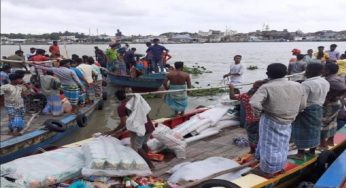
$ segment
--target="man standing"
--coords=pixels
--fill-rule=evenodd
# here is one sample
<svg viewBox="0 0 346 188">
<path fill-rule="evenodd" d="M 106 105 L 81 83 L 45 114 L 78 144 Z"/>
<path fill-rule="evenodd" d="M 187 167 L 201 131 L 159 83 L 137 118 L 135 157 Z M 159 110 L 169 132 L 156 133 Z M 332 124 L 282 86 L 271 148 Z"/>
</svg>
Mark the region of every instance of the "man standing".
<svg viewBox="0 0 346 188">
<path fill-rule="evenodd" d="M 261 113 L 259 125 L 259 140 L 256 152 L 256 158 L 260 160 L 260 169 L 255 169 L 254 173 L 265 176 L 271 177 L 276 173 L 282 171 L 286 162 L 289 145 L 289 142 L 291 134 L 291 124 L 296 117 L 299 111 L 305 108 L 304 88 L 299 83 L 287 80 L 283 77 L 287 74 L 287 67 L 280 63 L 272 63 L 267 68 L 267 73 L 269 80 L 266 84 L 262 85 L 252 97 L 250 103 L 254 110 L 254 112 L 258 117 Z"/>
<path fill-rule="evenodd" d="M 61 86 L 64 93 L 64 96 L 68 99 L 72 106 L 72 113 L 76 113 L 78 110 L 78 105 L 80 94 L 80 87 L 84 93 L 85 89 L 80 80 L 74 71 L 70 69 L 71 65 L 73 61 L 69 59 L 65 59 L 61 61 L 60 62 L 60 66 L 59 68 L 53 67 L 47 67 L 36 65 L 34 66 L 37 68 L 49 71 L 53 71 L 54 75 L 58 77 L 61 83 Z"/>
<path fill-rule="evenodd" d="M 324 52 L 324 46 L 320 46 L 319 45 L 318 50 L 314 55 L 318 61 L 319 62 L 324 64 L 329 58 L 329 57 L 328 53 Z"/>
<path fill-rule="evenodd" d="M 126 65 L 126 69 L 128 73 L 129 72 L 131 68 L 131 67 L 136 65 L 136 61 L 135 56 L 136 48 L 132 48 L 130 49 L 125 52 L 124 59 Z"/>
<path fill-rule="evenodd" d="M 305 55 L 299 54 L 297 56 L 297 61 L 293 63 L 289 63 L 288 70 L 288 74 L 290 75 L 304 72 L 306 68 L 307 64 L 303 59 Z M 304 80 L 304 75 L 302 74 L 300 75 L 295 75 L 291 77 L 291 80 L 294 81 L 300 81 Z"/>
<path fill-rule="evenodd" d="M 305 74 L 307 79 L 301 83 L 305 90 L 305 95 L 307 106 L 304 111 L 300 112 L 295 120 L 292 125 L 292 139 L 298 148 L 298 154 L 289 157 L 300 160 L 304 160 L 305 149 L 310 149 L 309 152 L 310 155 L 315 155 L 315 151 L 316 147 L 320 144 L 320 140 L 322 111 L 322 106 L 326 98 L 327 94 L 329 90 L 329 83 L 325 79 L 321 77 L 323 69 L 323 65 L 319 63 L 313 63 L 308 65 Z"/>
<path fill-rule="evenodd" d="M 24 54 L 23 56 L 23 52 L 22 50 L 18 50 L 14 52 L 16 53 L 15 54 L 8 57 L 6 58 L 9 60 L 20 61 L 24 61 L 22 62 L 18 62 L 10 63 L 12 69 L 10 70 L 13 72 L 15 72 L 17 70 L 22 70 L 24 68 L 27 72 L 28 70 L 28 69 L 24 63 L 25 59 Z"/>
<path fill-rule="evenodd" d="M 30 51 L 27 55 L 27 59 L 29 60 L 30 58 L 36 54 L 36 48 L 32 47 L 31 46 Z"/>
<path fill-rule="evenodd" d="M 146 118 L 147 122 L 141 126 L 145 126 L 145 132 L 144 136 L 139 136 L 136 132 L 130 131 L 130 140 L 132 149 L 134 149 L 147 163 L 152 170 L 155 168 L 148 156 L 149 148 L 147 145 L 147 141 L 148 141 L 154 129 L 153 123 L 151 121 L 148 115 L 146 115 Z M 117 137 L 119 133 L 127 129 L 127 125 L 126 124 L 127 120 L 131 114 L 132 113 L 126 106 L 129 101 L 126 97 L 126 95 L 125 90 L 118 90 L 115 94 L 117 99 L 120 101 L 120 105 L 118 106 L 117 110 L 120 120 L 120 122 L 117 128 L 104 134 L 114 135 L 113 136 Z"/>
<path fill-rule="evenodd" d="M 329 61 L 334 62 L 335 62 L 340 58 L 340 54 L 337 50 L 336 52 L 337 45 L 336 44 L 332 44 L 331 46 L 330 44 L 330 50 L 326 51 L 327 54 L 328 52 L 329 57 Z"/>
<path fill-rule="evenodd" d="M 148 48 L 146 52 L 148 53 L 151 52 L 152 56 L 152 60 L 151 64 L 152 68 L 156 73 L 159 72 L 158 67 L 158 66 L 160 67 L 160 71 L 163 72 L 164 70 L 164 68 L 162 59 L 162 55 L 164 52 L 168 52 L 170 51 L 163 46 L 159 45 L 159 39 L 155 38 L 153 41 L 154 45 L 153 45 Z"/>
<path fill-rule="evenodd" d="M 106 68 L 107 64 L 107 58 L 103 51 L 96 46 L 94 47 L 95 49 L 95 56 L 96 60 L 101 66 L 102 67 Z"/>
<path fill-rule="evenodd" d="M 10 82 L 9 75 L 11 71 L 11 66 L 7 64 L 4 64 L 0 70 L 1 70 L 0 73 L 0 86 L 2 85 L 9 84 Z"/>
<path fill-rule="evenodd" d="M 292 56 L 290 60 L 289 61 L 290 65 L 292 63 L 295 63 L 297 60 L 297 55 L 301 54 L 301 50 L 300 50 L 296 48 L 295 48 L 290 52 L 292 52 Z"/>
<path fill-rule="evenodd" d="M 49 51 L 51 54 L 51 58 L 59 58 L 61 54 L 60 53 L 60 49 L 58 45 L 58 42 L 57 41 L 53 41 L 53 44 L 49 47 Z"/>
<path fill-rule="evenodd" d="M 116 65 L 118 58 L 118 54 L 116 49 L 118 45 L 118 44 L 114 43 L 116 44 L 110 44 L 108 49 L 106 49 L 107 66 L 107 69 L 112 72 L 115 72 L 116 70 Z"/>
<path fill-rule="evenodd" d="M 163 84 L 166 90 L 183 90 L 189 88 L 191 88 L 191 82 L 190 75 L 182 71 L 184 65 L 183 62 L 175 62 L 175 70 L 170 71 L 166 76 L 166 78 Z M 176 92 L 168 94 L 165 97 L 165 102 L 175 113 L 175 115 L 183 115 L 186 108 L 188 104 L 187 97 L 187 93 L 186 91 L 182 91 L 180 92 Z"/>
<path fill-rule="evenodd" d="M 230 76 L 230 80 L 229 84 L 238 85 L 242 83 L 242 76 L 244 72 L 244 68 L 242 64 L 241 65 L 241 60 L 242 56 L 240 55 L 235 55 L 234 58 L 234 62 L 235 64 L 230 66 L 230 71 L 229 73 L 224 75 L 223 78 Z"/>
</svg>

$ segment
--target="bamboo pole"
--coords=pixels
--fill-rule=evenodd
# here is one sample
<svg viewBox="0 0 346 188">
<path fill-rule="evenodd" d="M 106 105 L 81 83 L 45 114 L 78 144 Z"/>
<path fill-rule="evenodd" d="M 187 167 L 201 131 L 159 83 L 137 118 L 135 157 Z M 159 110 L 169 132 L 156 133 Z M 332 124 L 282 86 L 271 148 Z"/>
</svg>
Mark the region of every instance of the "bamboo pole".
<svg viewBox="0 0 346 188">
<path fill-rule="evenodd" d="M 216 89 L 221 89 L 223 88 L 228 89 L 227 86 L 227 85 L 223 86 L 214 87 L 196 88 L 185 89 L 171 90 L 163 90 L 159 91 L 149 92 L 138 93 L 138 94 L 143 95 L 160 94 L 174 93 L 178 92 L 195 91 L 199 90 Z M 301 75 L 305 73 L 306 72 L 301 72 L 303 73 L 299 73 L 285 76 L 285 78 L 289 78 L 297 75 Z M 236 85 L 237 87 L 242 86 L 243 86 L 253 85 L 253 83 L 246 83 L 244 84 Z M 131 96 L 137 93 L 128 93 L 125 95 Z"/>
<path fill-rule="evenodd" d="M 0 60 L 1 62 L 14 63 L 20 63 L 31 64 L 35 62 L 46 63 L 50 63 L 58 60 L 56 59 L 54 59 L 46 61 L 24 61 L 14 60 L 2 59 Z"/>
</svg>

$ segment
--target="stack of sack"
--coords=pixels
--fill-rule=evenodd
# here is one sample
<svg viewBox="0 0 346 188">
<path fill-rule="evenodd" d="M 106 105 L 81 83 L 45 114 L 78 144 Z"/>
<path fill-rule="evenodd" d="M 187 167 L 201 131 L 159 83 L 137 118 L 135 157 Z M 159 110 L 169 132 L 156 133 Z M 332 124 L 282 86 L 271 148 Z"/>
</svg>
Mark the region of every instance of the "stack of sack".
<svg viewBox="0 0 346 188">
<path fill-rule="evenodd" d="M 176 154 L 177 158 L 185 158 L 186 154 L 186 144 L 192 142 L 214 135 L 218 134 L 220 130 L 227 127 L 236 126 L 240 124 L 235 115 L 228 113 L 229 107 L 222 105 L 207 110 L 190 118 L 189 120 L 172 129 L 164 125 L 159 124 L 158 126 L 152 134 L 154 138 L 148 141 L 148 145 L 152 151 L 157 152 L 161 151 L 166 148 L 170 149 Z M 185 136 L 189 134 L 194 135 L 184 139 L 184 135 Z"/>
<path fill-rule="evenodd" d="M 17 180 L 15 183 L 21 185 L 21 187 L 31 187 L 29 188 L 47 187 L 54 184 L 65 181 L 69 179 L 81 176 L 81 170 L 85 164 L 84 156 L 81 148 L 64 148 L 51 151 L 40 154 L 17 159 L 15 160 L 1 165 L 1 177 L 5 177 Z"/>
<path fill-rule="evenodd" d="M 63 148 L 46 152 L 41 154 L 20 158 L 10 162 L 1 165 L 1 176 L 16 180 L 13 184 L 20 185 L 20 187 L 28 187 L 32 188 L 45 187 L 83 176 L 85 177 L 94 176 L 102 176 L 113 177 L 137 175 L 140 176 L 146 176 L 151 175 L 151 171 L 144 159 L 131 148 L 123 146 L 119 140 L 113 137 L 100 136 L 81 146 L 83 147 Z M 12 182 L 6 182 L 9 184 Z"/>
<path fill-rule="evenodd" d="M 84 145 L 82 145 L 82 149 L 86 157 L 85 165 L 82 170 L 82 176 L 105 176 L 110 177 L 131 175 L 146 176 L 150 175 L 151 171 L 144 159 L 139 155 L 130 147 L 123 146 L 119 140 L 115 138 L 110 136 L 106 137 L 102 136 L 96 138 L 90 142 Z"/>
</svg>

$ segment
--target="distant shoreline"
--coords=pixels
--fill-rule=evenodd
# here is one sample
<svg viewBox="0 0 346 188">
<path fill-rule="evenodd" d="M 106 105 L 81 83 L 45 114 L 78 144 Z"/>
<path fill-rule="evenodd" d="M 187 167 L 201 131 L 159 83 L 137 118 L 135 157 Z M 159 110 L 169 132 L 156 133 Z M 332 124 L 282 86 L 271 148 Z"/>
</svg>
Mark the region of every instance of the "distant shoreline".
<svg viewBox="0 0 346 188">
<path fill-rule="evenodd" d="M 193 42 L 185 43 L 171 42 L 161 43 L 164 44 L 197 44 L 222 43 L 289 43 L 312 42 L 346 42 L 346 40 L 316 40 L 310 41 L 312 40 L 296 41 L 272 41 L 268 40 L 270 41 L 250 41 L 232 42 L 229 41 L 225 42 Z M 71 43 L 65 44 L 62 42 L 60 42 L 60 45 L 106 45 L 110 44 L 110 42 L 94 43 Z M 21 45 L 25 46 L 30 45 L 50 45 L 52 44 L 44 43 L 28 43 L 22 44 L 16 43 L 18 44 L 1 44 L 1 46 L 12 46 Z M 129 44 L 145 44 L 144 42 L 139 43 L 133 42 L 126 42 Z"/>
</svg>

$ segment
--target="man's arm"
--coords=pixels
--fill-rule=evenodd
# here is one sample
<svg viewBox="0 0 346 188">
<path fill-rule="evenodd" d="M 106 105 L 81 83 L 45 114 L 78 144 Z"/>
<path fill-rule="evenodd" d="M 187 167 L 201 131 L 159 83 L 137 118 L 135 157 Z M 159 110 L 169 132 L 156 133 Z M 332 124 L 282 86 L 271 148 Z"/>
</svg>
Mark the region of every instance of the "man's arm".
<svg viewBox="0 0 346 188">
<path fill-rule="evenodd" d="M 192 87 L 190 75 L 188 73 L 186 82 L 187 84 L 187 88 L 191 88 Z"/>
<path fill-rule="evenodd" d="M 261 113 L 263 109 L 263 102 L 267 99 L 268 95 L 268 93 L 265 87 L 264 88 L 263 86 L 259 88 L 255 94 L 251 97 L 250 102 L 251 105 L 254 111 L 254 113 L 257 117 L 260 116 Z"/>
<path fill-rule="evenodd" d="M 169 74 L 167 74 L 163 83 L 164 88 L 167 90 L 169 89 L 168 83 L 169 79 L 168 78 Z"/>
<path fill-rule="evenodd" d="M 71 75 L 73 79 L 80 88 L 84 91 L 85 91 L 85 89 L 83 85 L 78 77 L 75 72 L 71 72 Z"/>
<path fill-rule="evenodd" d="M 34 65 L 34 67 L 40 69 L 48 71 L 50 71 L 55 72 L 53 71 L 57 68 L 53 67 L 47 67 L 39 65 Z"/>
<path fill-rule="evenodd" d="M 235 91 L 233 90 L 235 90 L 233 85 L 231 84 L 229 84 L 229 98 L 232 100 L 238 100 L 238 99 L 235 94 Z"/>
<path fill-rule="evenodd" d="M 310 92 L 310 87 L 308 86 L 302 85 L 302 89 L 303 93 L 302 91 L 303 96 L 301 98 L 299 109 L 299 111 L 303 111 L 306 108 L 307 104 L 307 100 L 309 96 L 309 94 L 311 91 Z"/>
</svg>

